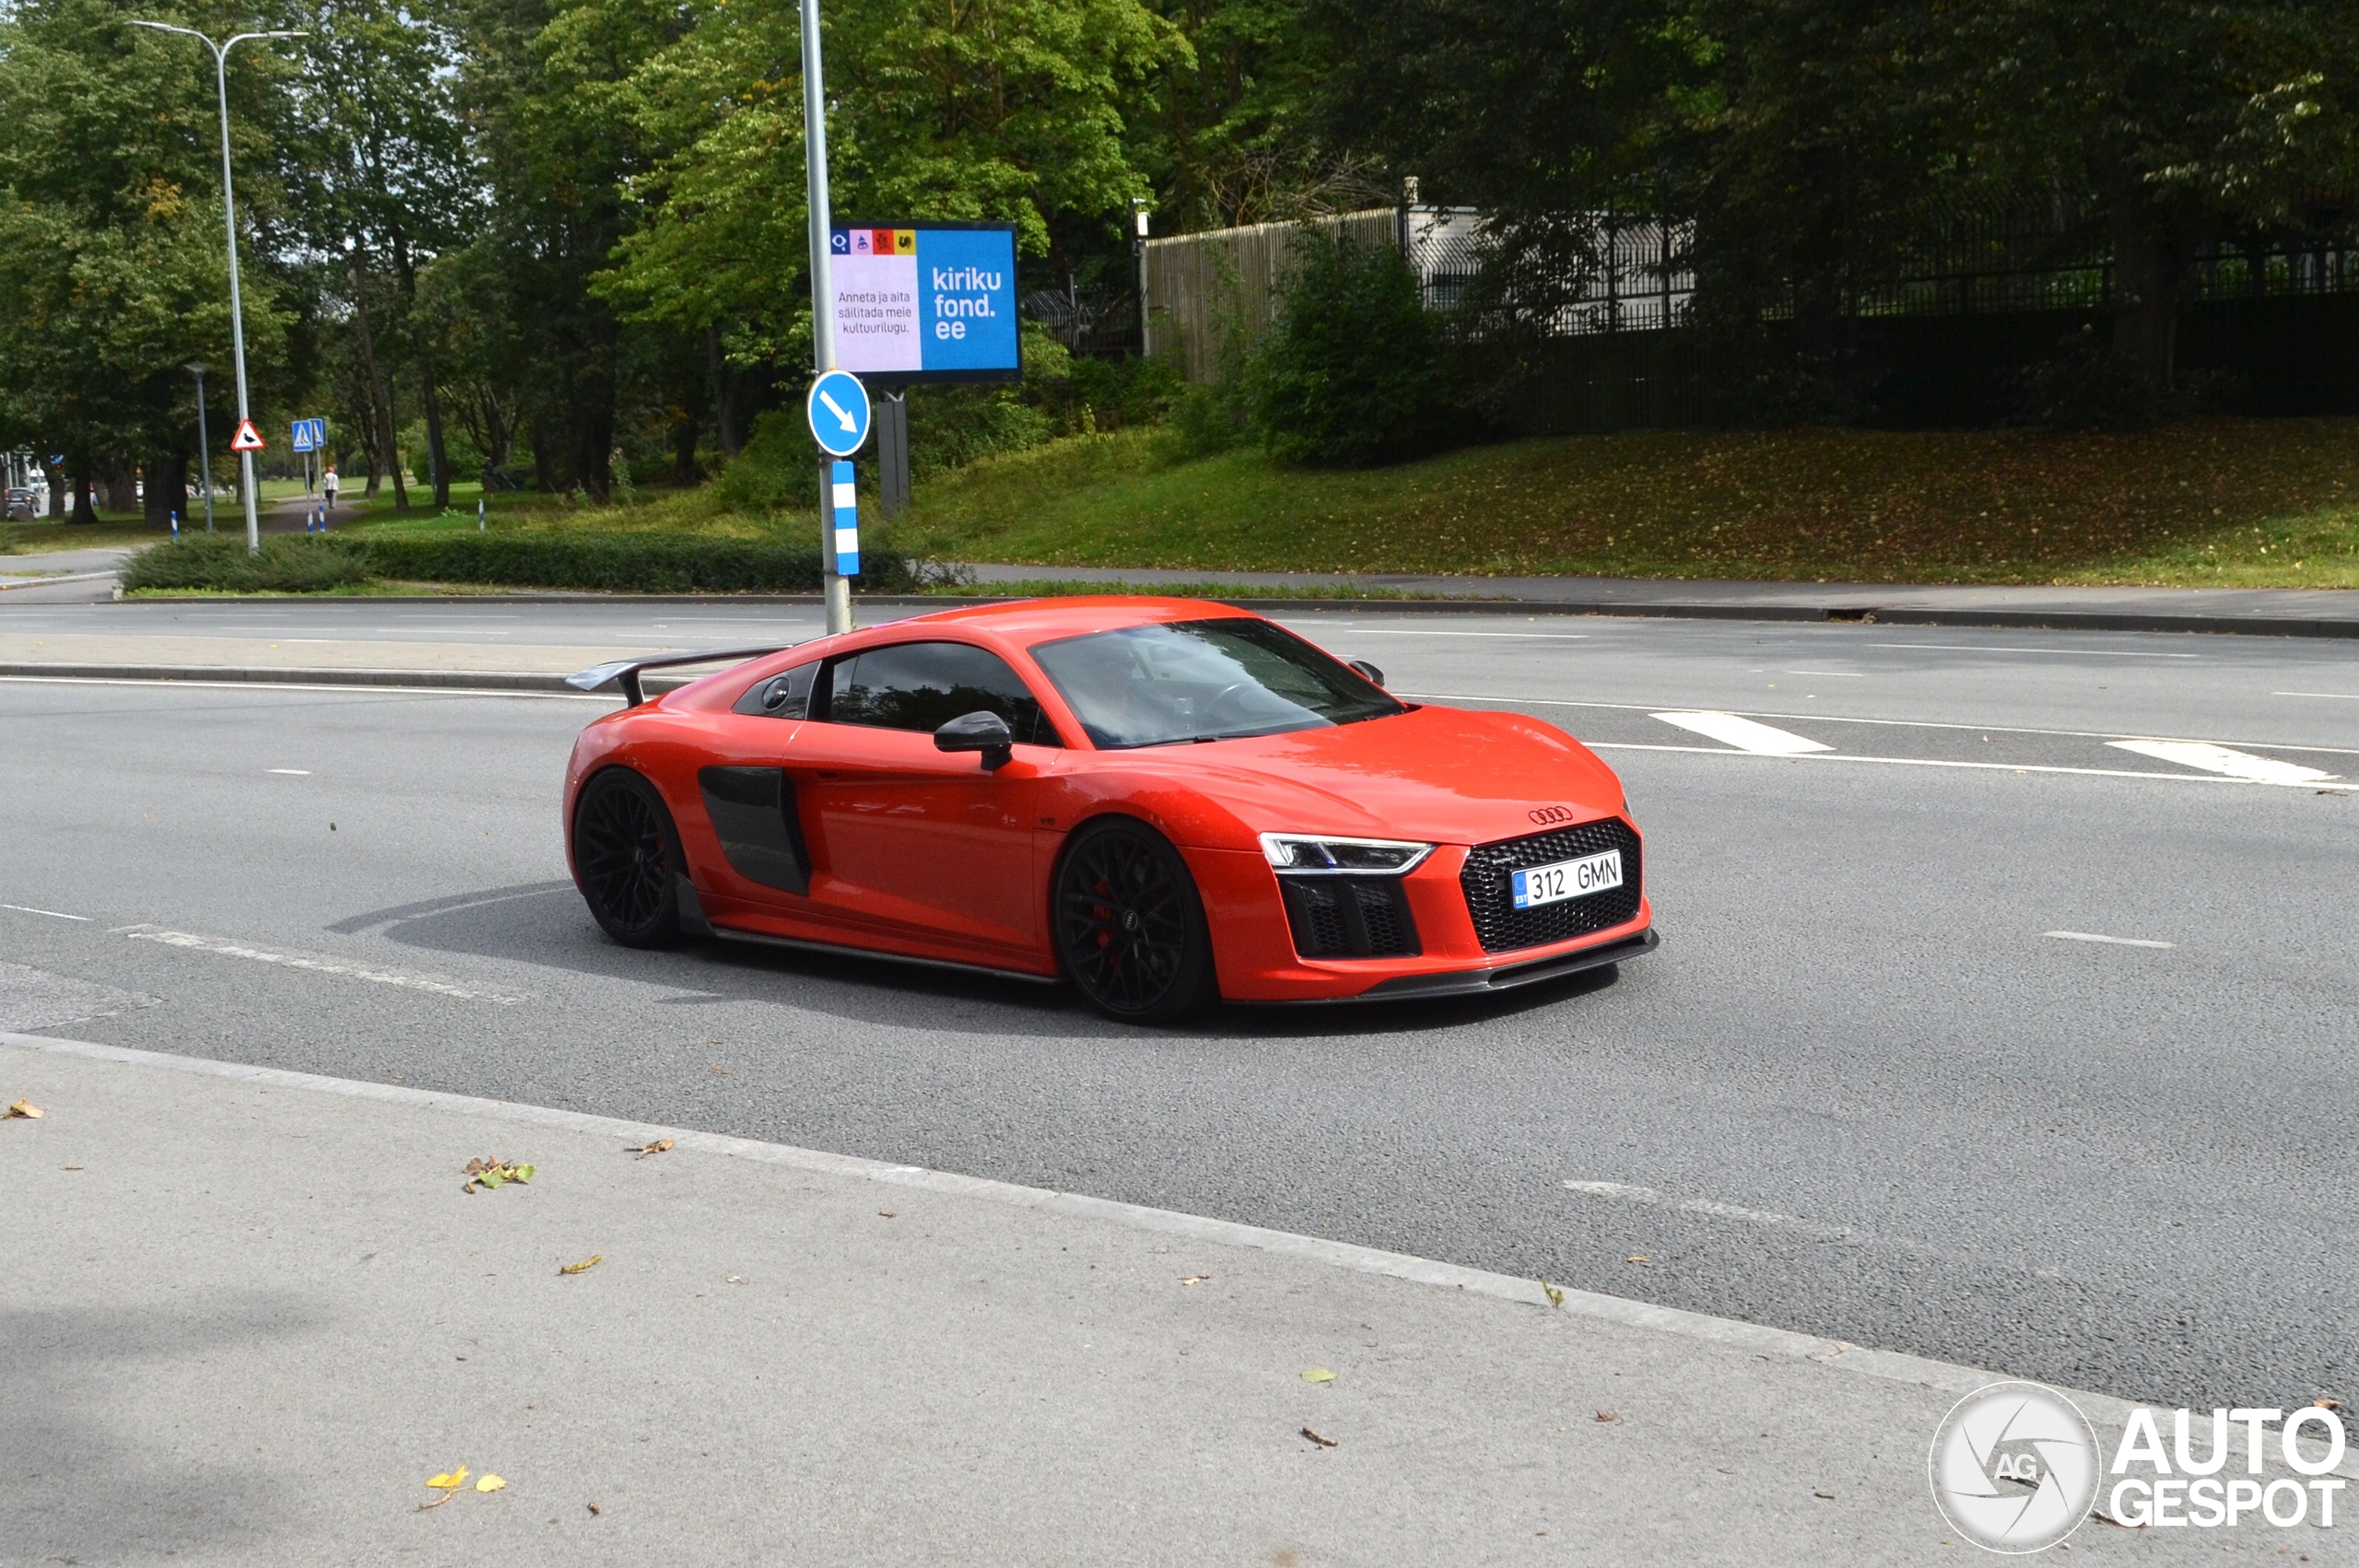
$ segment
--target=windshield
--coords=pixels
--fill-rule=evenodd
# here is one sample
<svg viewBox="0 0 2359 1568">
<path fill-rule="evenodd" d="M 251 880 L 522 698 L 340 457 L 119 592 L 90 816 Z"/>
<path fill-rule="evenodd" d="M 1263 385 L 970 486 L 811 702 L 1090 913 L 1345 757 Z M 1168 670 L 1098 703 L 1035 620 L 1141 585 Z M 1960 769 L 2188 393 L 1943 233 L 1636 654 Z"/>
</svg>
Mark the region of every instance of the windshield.
<svg viewBox="0 0 2359 1568">
<path fill-rule="evenodd" d="M 1259 618 L 1235 617 L 1128 627 L 1035 645 L 1030 653 L 1059 690 L 1096 747 L 1113 749 L 1266 734 L 1351 723 L 1407 710 L 1367 680 L 1297 637 Z"/>
</svg>

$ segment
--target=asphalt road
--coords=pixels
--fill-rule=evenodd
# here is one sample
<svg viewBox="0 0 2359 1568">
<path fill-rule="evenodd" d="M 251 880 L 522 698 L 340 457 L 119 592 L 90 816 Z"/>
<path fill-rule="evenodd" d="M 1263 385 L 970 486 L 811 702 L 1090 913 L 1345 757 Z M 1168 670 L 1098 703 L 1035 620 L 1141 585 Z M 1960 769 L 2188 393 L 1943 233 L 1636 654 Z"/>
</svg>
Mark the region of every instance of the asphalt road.
<svg viewBox="0 0 2359 1568">
<path fill-rule="evenodd" d="M 0 1026 L 598 1111 L 1106 1196 L 1344 1239 L 2171 1404 L 2286 1405 L 2359 1394 L 2348 1260 L 2359 1253 L 2359 1173 L 2351 1161 L 2359 1019 L 2359 658 L 2339 642 L 1907 628 L 1368 614 L 1301 617 L 1336 652 L 1375 660 L 1401 693 L 1525 708 L 1591 740 L 1629 782 L 1665 947 L 1617 977 L 1474 1004 L 1226 1013 L 1177 1036 L 1107 1025 L 1060 991 L 730 947 L 640 955 L 604 942 L 565 879 L 555 794 L 568 744 L 600 700 L 0 681 Z M 401 604 L 204 606 L 225 634 L 633 648 L 808 636 L 808 620 L 734 607 Z M 49 615 L 157 617 L 162 606 L 0 611 L 0 634 Z M 2113 743 L 2159 738 L 2228 749 L 2157 755 Z"/>
</svg>

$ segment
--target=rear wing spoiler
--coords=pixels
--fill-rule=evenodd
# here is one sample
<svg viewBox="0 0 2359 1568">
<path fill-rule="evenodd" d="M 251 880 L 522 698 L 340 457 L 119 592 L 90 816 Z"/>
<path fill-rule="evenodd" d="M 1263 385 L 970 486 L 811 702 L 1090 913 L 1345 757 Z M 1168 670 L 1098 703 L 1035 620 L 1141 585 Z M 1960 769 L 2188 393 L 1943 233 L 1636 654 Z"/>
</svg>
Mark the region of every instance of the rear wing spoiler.
<svg viewBox="0 0 2359 1568">
<path fill-rule="evenodd" d="M 591 693 L 614 685 L 621 690 L 629 707 L 640 706 L 647 700 L 640 677 L 643 671 L 714 662 L 742 662 L 784 650 L 796 645 L 792 643 L 747 648 L 716 649 L 659 655 L 605 662 L 565 678 L 568 685 Z"/>
</svg>

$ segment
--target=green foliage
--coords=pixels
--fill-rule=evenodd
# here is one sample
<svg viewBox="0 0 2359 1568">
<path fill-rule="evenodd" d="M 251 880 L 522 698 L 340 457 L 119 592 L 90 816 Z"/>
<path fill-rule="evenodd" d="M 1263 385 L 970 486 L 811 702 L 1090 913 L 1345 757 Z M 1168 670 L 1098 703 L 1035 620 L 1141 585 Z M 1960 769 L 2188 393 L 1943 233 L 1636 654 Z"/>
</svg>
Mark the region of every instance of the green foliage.
<svg viewBox="0 0 2359 1568">
<path fill-rule="evenodd" d="M 231 591 L 317 591 L 381 579 L 565 590 L 653 592 L 816 591 L 821 580 L 816 544 L 650 532 L 609 532 L 551 529 L 478 532 L 464 531 L 364 536 L 346 534 L 268 536 L 255 557 L 235 535 L 198 536 L 146 549 L 128 563 L 123 579 L 126 590 L 204 589 Z M 909 591 L 916 581 L 904 559 L 888 549 L 864 549 L 859 587 L 865 591 Z"/>
<path fill-rule="evenodd" d="M 812 510 L 817 505 L 819 455 L 810 437 L 802 408 L 778 408 L 761 414 L 739 455 L 727 465 L 715 484 L 715 497 L 730 509 L 760 516 L 788 509 Z"/>
<path fill-rule="evenodd" d="M 1441 343 L 1414 275 L 1396 250 L 1316 238 L 1305 240 L 1299 267 L 1289 278 L 1272 330 L 1249 366 L 1245 390 L 1254 423 L 1269 451 L 1283 462 L 1350 467 L 1402 460 L 1442 446 L 1456 433 Z"/>
<path fill-rule="evenodd" d="M 371 552 L 362 541 L 343 535 L 296 534 L 264 536 L 259 555 L 250 555 L 241 535 L 228 532 L 187 534 L 178 542 L 154 545 L 129 559 L 120 579 L 126 591 L 169 589 L 203 589 L 230 591 L 317 591 L 365 582 L 373 573 Z"/>
</svg>

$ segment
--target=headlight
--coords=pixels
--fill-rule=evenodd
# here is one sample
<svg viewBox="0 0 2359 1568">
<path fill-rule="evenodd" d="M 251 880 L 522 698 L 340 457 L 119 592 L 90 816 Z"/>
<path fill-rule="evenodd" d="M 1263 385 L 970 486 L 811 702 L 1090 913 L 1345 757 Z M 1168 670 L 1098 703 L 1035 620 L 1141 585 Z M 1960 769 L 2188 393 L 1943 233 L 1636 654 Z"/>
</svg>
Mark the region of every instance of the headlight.
<svg viewBox="0 0 2359 1568">
<path fill-rule="evenodd" d="M 1299 873 L 1402 873 L 1413 869 L 1433 851 L 1433 844 L 1414 842 L 1263 832 L 1259 838 L 1268 861 L 1277 870 Z"/>
</svg>

